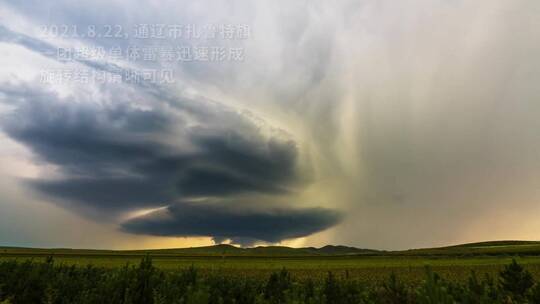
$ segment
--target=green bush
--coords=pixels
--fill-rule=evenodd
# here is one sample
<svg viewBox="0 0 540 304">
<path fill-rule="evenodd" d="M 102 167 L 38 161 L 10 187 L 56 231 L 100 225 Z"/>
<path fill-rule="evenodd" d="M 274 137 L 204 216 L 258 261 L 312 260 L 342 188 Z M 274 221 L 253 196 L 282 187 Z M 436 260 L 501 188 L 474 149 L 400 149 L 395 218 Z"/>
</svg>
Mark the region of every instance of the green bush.
<svg viewBox="0 0 540 304">
<path fill-rule="evenodd" d="M 506 266 L 500 274 L 499 281 L 501 288 L 510 298 L 520 301 L 525 299 L 527 293 L 534 284 L 533 276 L 527 271 L 513 259 L 511 264 Z"/>
</svg>

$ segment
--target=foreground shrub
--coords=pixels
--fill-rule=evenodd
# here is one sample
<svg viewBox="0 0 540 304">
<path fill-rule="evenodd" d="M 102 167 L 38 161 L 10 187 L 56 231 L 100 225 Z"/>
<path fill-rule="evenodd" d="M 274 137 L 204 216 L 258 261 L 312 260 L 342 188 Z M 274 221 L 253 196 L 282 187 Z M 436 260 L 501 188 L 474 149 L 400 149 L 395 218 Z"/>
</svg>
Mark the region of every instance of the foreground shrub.
<svg viewBox="0 0 540 304">
<path fill-rule="evenodd" d="M 29 260 L 23 262 L 11 261 L 0 262 L 0 304 L 141 304 L 279 304 L 283 303 L 332 304 L 374 303 L 393 304 L 410 304 L 414 303 L 429 304 L 463 303 L 468 304 L 499 303 L 540 303 L 540 285 L 535 283 L 530 273 L 515 261 L 504 268 L 496 279 L 486 276 L 480 278 L 472 271 L 466 283 L 454 283 L 446 281 L 428 267 L 422 284 L 406 284 L 393 274 L 382 284 L 368 285 L 352 279 L 347 276 L 341 277 L 329 272 L 323 281 L 303 280 L 295 280 L 286 269 L 272 274 L 266 279 L 249 278 L 240 276 L 225 276 L 218 274 L 199 275 L 197 269 L 193 267 L 176 271 L 163 271 L 153 267 L 151 257 L 145 256 L 137 266 L 128 265 L 115 269 L 96 268 L 90 265 L 85 267 L 58 265 L 50 258 L 43 262 L 36 262 Z"/>
</svg>

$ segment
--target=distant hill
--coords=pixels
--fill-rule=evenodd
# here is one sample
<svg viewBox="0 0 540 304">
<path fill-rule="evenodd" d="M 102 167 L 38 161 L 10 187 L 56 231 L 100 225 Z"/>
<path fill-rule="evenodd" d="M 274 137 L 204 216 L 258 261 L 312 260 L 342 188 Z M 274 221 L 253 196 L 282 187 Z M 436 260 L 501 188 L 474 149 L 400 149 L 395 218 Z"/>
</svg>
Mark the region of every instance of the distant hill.
<svg viewBox="0 0 540 304">
<path fill-rule="evenodd" d="M 540 241 L 534 241 L 504 240 L 502 241 L 491 241 L 470 243 L 435 248 L 412 249 L 410 250 L 392 252 L 396 255 L 475 255 L 540 255 Z"/>
<path fill-rule="evenodd" d="M 261 246 L 250 248 L 242 248 L 226 244 L 219 245 L 187 248 L 158 249 L 142 250 L 121 250 L 117 251 L 113 250 L 75 249 L 56 248 L 56 249 L 6 247 L 0 247 L 0 254 L 16 254 L 43 255 L 47 254 L 64 255 L 78 254 L 99 255 L 142 255 L 147 254 L 169 256 L 262 256 L 270 257 L 307 256 L 332 256 L 355 255 L 369 255 L 378 253 L 381 251 L 366 249 L 362 249 L 353 247 L 328 245 L 320 248 L 311 247 L 299 248 L 294 248 L 282 246 Z"/>
<path fill-rule="evenodd" d="M 200 257 L 282 257 L 352 256 L 466 256 L 473 255 L 477 256 L 486 255 L 531 255 L 540 256 L 540 241 L 525 241 L 509 240 L 507 241 L 492 241 L 463 244 L 433 248 L 424 248 L 399 251 L 387 251 L 357 248 L 353 247 L 329 245 L 319 248 L 312 247 L 296 248 L 281 246 L 261 246 L 250 248 L 242 248 L 225 244 L 210 246 L 186 248 L 140 250 L 106 250 L 57 248 L 53 249 L 9 247 L 0 247 L 0 255 L 26 255 L 30 256 L 59 255 L 69 256 L 74 255 L 111 256 L 139 256 L 148 254 L 153 255 L 177 257 L 187 256 Z"/>
<path fill-rule="evenodd" d="M 339 245 L 339 246 L 330 245 L 326 245 L 326 246 L 316 249 L 316 251 L 322 254 L 337 255 L 341 255 L 362 254 L 370 254 L 379 253 L 382 252 L 378 250 L 364 249 L 360 249 L 355 247 L 351 247 Z"/>
<path fill-rule="evenodd" d="M 353 247 L 327 245 L 321 248 L 308 247 L 300 248 L 294 248 L 283 246 L 261 246 L 250 248 L 242 248 L 225 244 L 211 246 L 187 248 L 150 250 L 144 250 L 144 252 L 166 254 L 195 255 L 214 255 L 237 256 L 308 256 L 331 255 L 346 255 L 369 254 L 377 253 L 380 251 L 367 249 L 361 249 Z M 127 251 L 130 252 L 142 252 L 139 250 L 137 251 Z"/>
<path fill-rule="evenodd" d="M 540 241 L 530 241 L 508 240 L 503 240 L 501 241 L 488 241 L 484 242 L 468 243 L 459 245 L 449 246 L 447 248 L 467 247 L 472 248 L 491 247 L 512 246 L 520 246 L 527 245 L 525 246 L 536 245 L 540 245 Z"/>
</svg>

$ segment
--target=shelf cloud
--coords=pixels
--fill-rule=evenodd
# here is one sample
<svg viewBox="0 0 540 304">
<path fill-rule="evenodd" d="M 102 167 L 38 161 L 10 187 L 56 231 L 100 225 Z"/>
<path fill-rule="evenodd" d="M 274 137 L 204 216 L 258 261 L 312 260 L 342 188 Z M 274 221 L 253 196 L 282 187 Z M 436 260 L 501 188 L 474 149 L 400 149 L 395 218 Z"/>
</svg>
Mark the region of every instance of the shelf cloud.
<svg viewBox="0 0 540 304">
<path fill-rule="evenodd" d="M 260 240 L 271 243 L 275 243 L 285 239 L 291 239 L 303 237 L 328 228 L 338 223 L 340 219 L 340 215 L 333 211 L 321 208 L 314 208 L 298 210 L 290 208 L 261 210 L 253 209 L 253 205 L 258 205 L 254 202 L 251 206 L 236 206 L 230 203 L 219 203 L 213 202 L 180 202 L 170 206 L 127 221 L 122 224 L 122 229 L 133 233 L 160 236 L 211 236 L 218 242 L 229 239 L 234 243 L 245 245 L 250 245 Z"/>
</svg>

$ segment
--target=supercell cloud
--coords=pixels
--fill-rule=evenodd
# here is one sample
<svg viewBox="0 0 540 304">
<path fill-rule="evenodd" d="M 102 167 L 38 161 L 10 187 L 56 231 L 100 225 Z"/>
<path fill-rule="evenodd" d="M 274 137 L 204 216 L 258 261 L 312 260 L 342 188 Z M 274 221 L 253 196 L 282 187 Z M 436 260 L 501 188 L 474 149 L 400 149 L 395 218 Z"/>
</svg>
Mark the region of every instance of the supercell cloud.
<svg viewBox="0 0 540 304">
<path fill-rule="evenodd" d="M 15 107 L 2 121 L 2 127 L 10 137 L 30 148 L 38 160 L 57 166 L 58 178 L 42 178 L 25 181 L 29 186 L 51 197 L 68 208 L 96 218 L 109 218 L 144 208 L 165 207 L 173 220 L 163 219 L 155 213 L 133 219 L 122 225 L 126 231 L 142 234 L 176 236 L 209 236 L 220 239 L 278 242 L 286 239 L 303 237 L 336 224 L 338 217 L 331 211 L 324 209 L 290 209 L 286 206 L 279 210 L 265 210 L 265 206 L 258 206 L 257 194 L 286 194 L 302 182 L 297 162 L 298 154 L 296 143 L 281 132 L 274 130 L 278 134 L 265 136 L 262 132 L 263 125 L 257 125 L 245 116 L 221 109 L 225 114 L 213 113 L 207 116 L 198 112 L 189 112 L 167 107 L 143 108 L 113 97 L 113 103 L 98 103 L 82 100 L 61 100 L 54 94 L 40 89 L 4 87 L 3 92 L 9 92 L 8 98 Z M 252 212 L 245 208 L 231 212 L 226 202 L 211 205 L 181 204 L 175 201 L 192 198 L 227 197 L 234 203 L 234 196 L 250 194 L 254 197 L 252 205 L 263 211 Z M 204 123 L 213 118 L 223 118 L 219 121 Z M 236 120 L 229 123 L 228 118 Z"/>
<path fill-rule="evenodd" d="M 6 134 L 32 151 L 37 162 L 55 166 L 54 177 L 42 177 L 24 180 L 25 184 L 63 207 L 95 220 L 117 221 L 130 213 L 151 208 L 166 208 L 174 221 L 154 216 L 155 212 L 121 224 L 124 231 L 140 234 L 171 236 L 208 236 L 220 241 L 228 240 L 245 244 L 252 244 L 258 241 L 273 242 L 307 236 L 335 225 L 340 220 L 336 212 L 326 209 L 299 209 L 290 204 L 282 207 L 267 200 L 261 205 L 259 195 L 282 196 L 295 191 L 304 184 L 307 178 L 300 168 L 298 145 L 285 131 L 270 127 L 262 120 L 211 101 L 180 96 L 176 99 L 166 92 L 165 88 L 149 84 L 154 90 L 149 94 L 146 86 L 137 85 L 132 93 L 123 86 L 100 88 L 101 97 L 96 99 L 78 93 L 61 99 L 56 93 L 39 86 L 4 84 L 1 88 L 10 109 L 3 117 L 1 125 Z M 227 198 L 218 204 L 199 206 L 195 204 L 180 204 L 180 199 Z M 229 205 L 247 195 L 251 196 L 252 204 L 231 212 Z M 185 221 L 194 215 L 199 221 Z M 248 211 L 255 206 L 258 211 Z M 132 102 L 135 95 L 139 102 Z"/>
</svg>

